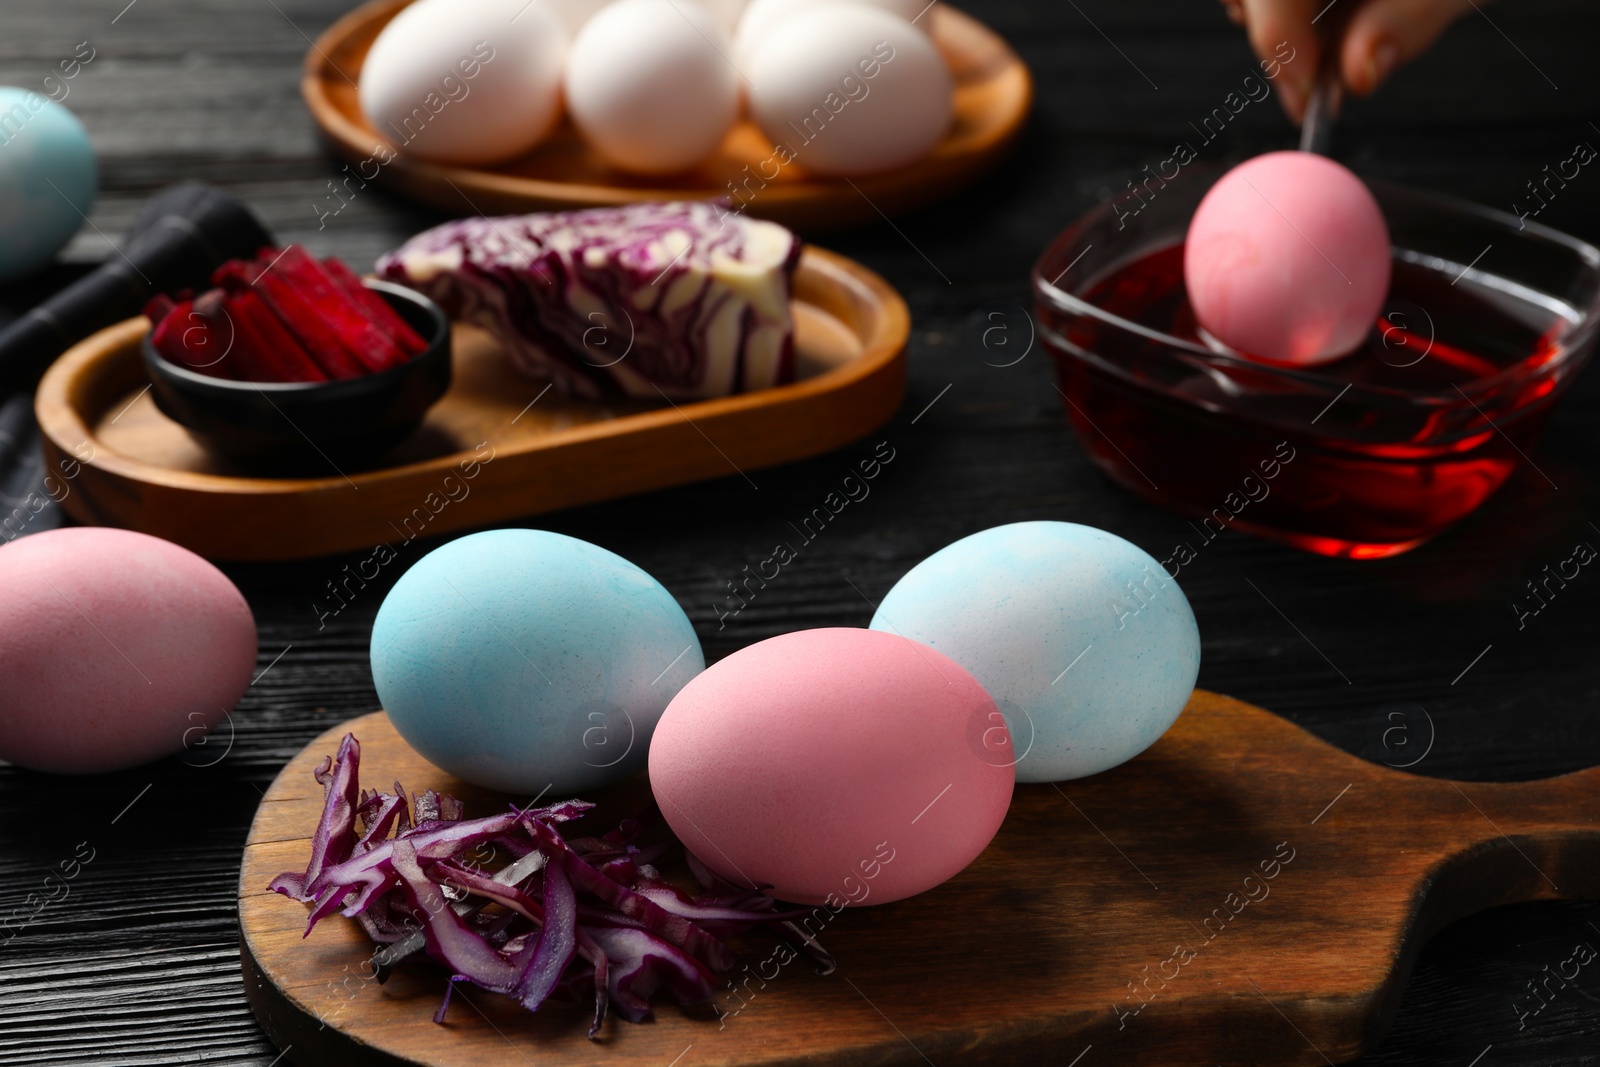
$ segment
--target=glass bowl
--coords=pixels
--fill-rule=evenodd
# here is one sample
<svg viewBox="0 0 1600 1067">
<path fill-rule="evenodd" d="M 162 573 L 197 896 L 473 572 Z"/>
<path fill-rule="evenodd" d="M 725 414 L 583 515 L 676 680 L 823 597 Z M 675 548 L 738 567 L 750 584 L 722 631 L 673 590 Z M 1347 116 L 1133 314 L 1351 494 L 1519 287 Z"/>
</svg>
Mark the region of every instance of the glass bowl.
<svg viewBox="0 0 1600 1067">
<path fill-rule="evenodd" d="M 1124 487 L 1191 517 L 1202 544 L 1230 526 L 1332 557 L 1377 558 L 1410 550 L 1477 508 L 1527 458 L 1554 404 L 1593 352 L 1600 303 L 1600 249 L 1508 214 L 1431 193 L 1371 183 L 1390 228 L 1394 274 L 1387 303 L 1363 347 L 1333 363 L 1310 369 L 1287 368 L 1220 353 L 1205 344 L 1183 292 L 1182 243 L 1192 212 L 1223 168 L 1194 165 L 1167 181 L 1152 175 L 1139 190 L 1094 209 L 1059 234 L 1036 263 L 1032 278 L 1040 341 L 1054 359 L 1067 416 L 1095 464 Z"/>
</svg>

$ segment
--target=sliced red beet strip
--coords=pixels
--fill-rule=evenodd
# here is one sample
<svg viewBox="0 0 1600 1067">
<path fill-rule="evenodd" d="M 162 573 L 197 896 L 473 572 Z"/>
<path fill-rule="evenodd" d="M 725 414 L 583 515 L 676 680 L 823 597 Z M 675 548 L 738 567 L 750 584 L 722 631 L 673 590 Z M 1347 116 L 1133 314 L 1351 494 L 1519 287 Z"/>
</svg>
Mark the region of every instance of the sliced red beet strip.
<svg viewBox="0 0 1600 1067">
<path fill-rule="evenodd" d="M 232 362 L 226 360 L 213 366 L 200 366 L 216 357 L 189 351 L 185 338 L 197 338 L 188 331 L 202 322 L 196 314 L 192 295 L 177 301 L 164 294 L 156 294 L 146 304 L 142 312 L 152 324 L 151 343 L 162 356 L 169 360 L 213 376 L 226 378 L 232 376 Z"/>
<path fill-rule="evenodd" d="M 176 303 L 171 297 L 164 294 L 157 294 L 148 301 L 143 310 L 145 317 L 150 320 L 153 326 L 158 325 L 171 314 L 176 307 Z"/>
<path fill-rule="evenodd" d="M 320 263 L 301 246 L 289 244 L 276 258 L 268 270 L 281 276 L 336 334 L 341 344 L 370 372 L 378 372 L 405 363 L 409 357 L 389 335 L 369 321 L 364 308 L 349 297 L 326 272 Z"/>
<path fill-rule="evenodd" d="M 329 378 L 340 379 L 359 377 L 365 373 L 363 366 L 341 343 L 338 337 L 296 290 L 281 277 L 257 263 L 236 260 L 219 267 L 212 279 L 231 293 L 255 291 L 280 322 Z"/>
<path fill-rule="evenodd" d="M 171 312 L 161 318 L 152 320 L 155 324 L 151 337 L 152 344 L 161 355 L 170 361 L 183 365 L 188 365 L 189 357 L 182 340 L 182 334 L 193 312 L 193 303 L 189 299 L 175 304 Z"/>
<path fill-rule="evenodd" d="M 255 290 L 246 288 L 229 295 L 226 305 L 236 322 L 242 343 L 246 343 L 251 365 L 266 380 L 289 382 L 312 382 L 328 380 L 328 376 L 293 335 L 286 329 Z"/>
<path fill-rule="evenodd" d="M 340 260 L 331 257 L 322 261 L 323 269 L 344 294 L 356 302 L 369 320 L 391 337 L 408 356 L 416 356 L 427 347 L 426 342 L 382 296 L 365 286 L 357 275 Z"/>
<path fill-rule="evenodd" d="M 236 295 L 229 295 L 224 304 L 233 323 L 236 334 L 235 346 L 229 357 L 234 376 L 246 382 L 275 383 L 296 380 L 289 370 L 271 352 L 274 346 L 260 335 L 259 325 L 248 312 L 248 304 L 242 304 Z M 257 307 L 270 318 L 270 314 L 257 300 Z"/>
<path fill-rule="evenodd" d="M 237 331 L 223 304 L 223 294 L 218 290 L 210 290 L 195 298 L 188 308 L 188 314 L 168 316 L 177 334 L 183 355 L 179 358 L 185 366 L 200 373 L 222 378 L 234 377 L 234 361 L 229 358 L 238 341 Z"/>
</svg>

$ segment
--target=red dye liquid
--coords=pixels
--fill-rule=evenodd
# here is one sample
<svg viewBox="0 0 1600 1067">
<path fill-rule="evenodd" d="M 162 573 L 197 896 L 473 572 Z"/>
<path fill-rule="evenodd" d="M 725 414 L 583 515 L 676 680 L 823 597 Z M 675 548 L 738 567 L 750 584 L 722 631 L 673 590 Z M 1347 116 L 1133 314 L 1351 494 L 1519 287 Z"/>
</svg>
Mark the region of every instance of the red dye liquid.
<svg viewBox="0 0 1600 1067">
<path fill-rule="evenodd" d="M 1418 263 L 1396 259 L 1388 304 L 1364 346 L 1334 363 L 1295 371 L 1183 352 L 1160 339 L 1040 303 L 1041 338 L 1055 357 L 1067 414 L 1095 462 L 1123 486 L 1195 518 L 1195 546 L 1234 526 L 1326 555 L 1373 558 L 1405 552 L 1471 512 L 1504 483 L 1533 444 L 1567 375 L 1558 340 L 1571 326 L 1565 308 L 1529 291 L 1462 281 Z M 1079 293 L 1080 299 L 1140 327 L 1202 345 L 1182 282 L 1182 247 L 1178 244 L 1130 261 Z"/>
</svg>

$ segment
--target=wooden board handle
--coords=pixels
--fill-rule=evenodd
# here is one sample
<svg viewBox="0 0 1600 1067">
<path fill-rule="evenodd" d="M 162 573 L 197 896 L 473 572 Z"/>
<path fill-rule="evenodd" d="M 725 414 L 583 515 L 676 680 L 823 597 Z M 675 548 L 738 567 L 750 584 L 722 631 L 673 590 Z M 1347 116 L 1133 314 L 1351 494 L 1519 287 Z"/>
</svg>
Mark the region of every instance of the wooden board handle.
<svg viewBox="0 0 1600 1067">
<path fill-rule="evenodd" d="M 1513 783 L 1477 783 L 1431 779 L 1428 800 L 1440 810 L 1456 809 L 1458 838 L 1447 875 L 1440 878 L 1435 894 L 1460 895 L 1464 910 L 1449 908 L 1457 916 L 1491 906 L 1525 900 L 1594 898 L 1600 895 L 1600 770 L 1600 766 L 1545 780 Z"/>
</svg>

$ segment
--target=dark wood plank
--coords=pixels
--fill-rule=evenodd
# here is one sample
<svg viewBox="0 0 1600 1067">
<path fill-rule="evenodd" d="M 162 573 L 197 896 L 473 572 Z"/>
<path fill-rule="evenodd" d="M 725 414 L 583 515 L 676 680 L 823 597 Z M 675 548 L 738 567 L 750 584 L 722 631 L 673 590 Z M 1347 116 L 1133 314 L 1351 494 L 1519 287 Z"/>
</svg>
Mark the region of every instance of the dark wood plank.
<svg viewBox="0 0 1600 1067">
<path fill-rule="evenodd" d="M 991 304 L 1027 304 L 1027 268 L 1060 226 L 1164 155 L 1194 115 L 1210 108 L 1252 65 L 1241 36 L 1208 1 L 996 0 L 980 10 L 1032 66 L 1038 87 L 1035 117 L 1003 170 L 951 203 L 886 226 L 828 236 L 827 244 L 883 273 L 911 303 L 910 391 L 902 415 L 883 432 L 901 458 L 758 598 L 720 630 L 715 610 L 740 567 L 764 557 L 790 517 L 809 511 L 856 459 L 855 449 L 760 474 L 758 492 L 738 478 L 554 516 L 541 524 L 604 544 L 655 572 L 689 610 L 711 658 L 781 630 L 820 624 L 865 624 L 873 610 L 843 578 L 876 600 L 916 560 L 958 536 L 995 523 L 1035 517 L 1093 522 L 1155 550 L 1175 538 L 1182 522 L 1109 486 L 1091 469 L 1062 419 L 1040 354 L 1004 370 L 986 366 L 967 338 L 968 317 Z M 320 629 L 314 604 L 355 555 L 297 565 L 230 567 L 260 620 L 265 673 L 233 715 L 237 740 L 215 767 L 168 763 L 100 779 L 62 780 L 0 769 L 0 915 L 21 903 L 45 872 L 87 838 L 99 851 L 71 891 L 0 951 L 0 1064 L 270 1064 L 276 1054 L 246 1010 L 238 968 L 232 884 L 250 817 L 277 768 L 331 723 L 376 707 L 365 655 L 371 617 L 405 559 Z M 1391 701 L 1417 702 L 1431 715 L 1433 746 L 1419 772 L 1472 780 L 1525 779 L 1600 763 L 1600 664 L 1592 653 L 1600 580 L 1586 575 L 1520 632 L 1510 606 L 1525 581 L 1595 532 L 1600 384 L 1592 372 L 1568 398 L 1534 458 L 1561 489 L 1527 472 L 1458 529 L 1406 557 L 1369 564 L 1332 563 L 1229 534 L 1209 546 L 1183 580 L 1205 637 L 1201 684 L 1276 710 L 1347 750 L 1396 759 L 1378 747 Z M 7 0 L 0 36 L 0 83 L 29 84 L 85 38 L 100 50 L 68 97 L 100 147 L 104 193 L 68 255 L 79 263 L 106 257 L 150 191 L 185 176 L 214 181 L 243 196 L 281 236 L 362 265 L 438 217 L 373 188 L 319 230 L 315 207 L 339 166 L 322 154 L 296 94 L 305 42 L 354 4 L 334 0 L 139 0 L 113 23 L 125 0 Z M 1335 147 L 1365 172 L 1502 206 L 1578 138 L 1595 139 L 1600 11 L 1577 0 L 1482 6 L 1377 99 L 1350 105 Z M 1580 939 L 1600 946 L 1595 905 L 1535 904 L 1500 910 L 1450 927 L 1423 952 L 1394 1029 L 1364 1065 L 1466 1065 L 1492 1044 L 1479 1066 L 1600 1064 L 1600 1014 L 1588 974 L 1521 1030 L 1511 1005 Z M 1269 107 L 1253 105 L 1207 154 L 1226 159 L 1290 143 L 1291 130 Z M 1600 176 L 1586 170 L 1541 220 L 1600 240 Z M 1348 686 L 1293 627 L 1298 627 L 1352 680 Z M 1294 626 L 1253 594 L 1246 577 L 1270 595 Z M 1154 91 L 1117 51 L 1119 47 L 1161 87 Z M 1421 744 L 1428 726 L 1412 711 L 1412 736 Z M 1518 49 L 1560 86 L 1552 91 Z"/>
</svg>

